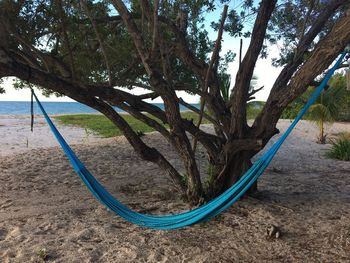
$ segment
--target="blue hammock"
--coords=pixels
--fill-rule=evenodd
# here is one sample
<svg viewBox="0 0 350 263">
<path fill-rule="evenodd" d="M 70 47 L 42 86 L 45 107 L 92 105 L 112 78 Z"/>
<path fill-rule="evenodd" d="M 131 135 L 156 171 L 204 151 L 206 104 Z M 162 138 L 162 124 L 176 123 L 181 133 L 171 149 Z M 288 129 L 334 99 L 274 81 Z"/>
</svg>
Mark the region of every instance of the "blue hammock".
<svg viewBox="0 0 350 263">
<path fill-rule="evenodd" d="M 87 169 L 78 158 L 61 135 L 51 120 L 33 91 L 33 95 L 46 120 L 57 140 L 61 146 L 76 172 L 97 199 L 111 210 L 129 222 L 142 226 L 151 228 L 164 230 L 180 228 L 205 221 L 217 215 L 237 201 L 252 185 L 261 175 L 269 164 L 280 147 L 296 125 L 323 90 L 333 74 L 343 60 L 347 52 L 344 51 L 333 67 L 328 72 L 320 85 L 315 91 L 310 99 L 293 122 L 281 137 L 274 143 L 270 149 L 263 154 L 239 180 L 227 190 L 219 196 L 206 204 L 202 206 L 192 210 L 174 215 L 161 215 L 163 216 L 141 214 L 132 210 L 113 197 L 97 180 Z"/>
</svg>

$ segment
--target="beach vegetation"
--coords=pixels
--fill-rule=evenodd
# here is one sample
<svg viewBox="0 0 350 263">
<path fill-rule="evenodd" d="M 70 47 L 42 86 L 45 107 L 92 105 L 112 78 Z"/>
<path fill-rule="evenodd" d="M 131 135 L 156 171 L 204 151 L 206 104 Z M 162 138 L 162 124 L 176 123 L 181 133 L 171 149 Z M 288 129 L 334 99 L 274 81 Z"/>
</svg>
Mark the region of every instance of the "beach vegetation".
<svg viewBox="0 0 350 263">
<path fill-rule="evenodd" d="M 221 93 L 222 96 L 225 101 L 228 101 L 230 97 L 231 81 L 231 75 L 224 72 L 220 75 L 219 80 L 220 84 L 219 85 Z"/>
<path fill-rule="evenodd" d="M 341 120 L 346 121 L 350 111 L 350 92 L 346 88 L 346 79 L 344 73 L 336 73 L 331 79 L 328 86 L 316 100 L 304 117 L 304 119 L 315 122 L 319 129 L 319 133 L 317 138 L 317 142 L 322 144 L 326 143 L 327 134 L 325 132 L 325 125 Z M 302 108 L 305 105 L 312 95 L 315 88 L 319 83 L 316 80 L 314 84 L 307 89 L 303 95 L 299 97 L 289 104 L 282 114 L 282 118 L 290 119 L 294 119 Z"/>
<path fill-rule="evenodd" d="M 325 92 L 326 94 L 328 89 L 332 90 L 325 96 L 332 96 L 334 92 L 338 97 L 335 99 L 329 98 L 334 102 L 330 103 L 332 104 L 336 103 L 337 110 L 332 112 L 336 114 L 332 114 L 334 121 L 350 121 L 350 92 L 347 88 L 345 72 L 339 72 L 334 75 L 328 83 L 328 87 Z M 294 119 L 300 111 L 310 97 L 312 93 L 313 88 L 315 88 L 319 82 L 315 81 L 312 87 L 309 87 L 307 91 L 301 96 L 296 99 L 288 105 L 286 109 L 282 112 L 281 118 L 286 119 Z M 312 115 L 304 115 L 304 119 L 312 119 Z M 329 104 L 328 97 L 324 104 Z M 321 98 L 318 98 L 318 104 Z M 332 106 L 333 110 L 335 108 Z"/>
<path fill-rule="evenodd" d="M 302 95 L 329 67 L 350 41 L 350 9 L 348 0 L 315 1 L 275 0 L 247 1 L 233 1 L 223 0 L 219 3 L 211 0 L 197 1 L 129 1 L 117 0 L 95 1 L 86 0 L 80 1 L 23 1 L 5 0 L 0 2 L 0 78 L 16 77 L 16 87 L 23 88 L 33 85 L 47 95 L 67 96 L 96 110 L 105 116 L 109 121 L 90 118 L 88 126 L 108 136 L 113 136 L 109 128 L 99 128 L 109 125 L 115 126 L 126 138 L 140 157 L 156 164 L 167 172 L 182 194 L 193 205 L 219 195 L 237 181 L 252 165 L 251 159 L 264 148 L 271 138 L 279 132 L 275 125 L 289 104 Z M 268 76 L 275 80 L 266 102 L 258 108 L 248 105 L 261 89 L 251 86 L 257 61 L 268 56 L 270 50 L 279 50 L 271 64 L 282 68 L 278 76 Z M 183 173 L 176 169 L 161 151 L 147 144 L 138 133 L 141 123 L 132 123 L 128 116 L 159 132 L 176 151 L 183 165 Z M 201 174 L 196 158 L 197 144 L 206 151 L 207 160 L 213 168 L 209 183 Z M 245 39 L 246 49 L 244 54 L 236 56 L 240 51 L 239 45 L 229 51 L 222 49 L 222 42 L 231 39 Z M 179 90 L 200 97 L 201 105 L 200 109 L 193 107 L 181 98 Z M 230 91 L 226 81 L 224 92 L 220 85 L 220 77 L 230 73 L 235 80 Z M 180 105 L 187 107 L 197 118 L 184 118 L 180 111 Z M 214 126 L 214 133 L 208 133 L 200 124 L 204 118 Z M 238 57 L 239 68 L 236 72 L 228 72 L 228 65 Z M 151 101 L 160 97 L 164 103 L 164 109 L 157 108 Z M 135 88 L 144 88 L 147 92 L 141 95 L 133 92 Z M 257 184 L 253 184 L 249 193 L 257 192 Z M 114 107 L 124 110 L 129 116 L 117 112 Z"/>
<path fill-rule="evenodd" d="M 325 91 L 321 93 L 321 94 L 310 108 L 306 116 L 306 118 L 316 123 L 319 129 L 318 142 L 322 144 L 326 143 L 327 134 L 325 134 L 325 124 L 328 123 L 330 124 L 334 122 L 339 115 L 340 111 L 344 104 L 345 94 L 345 88 L 340 86 L 338 87 L 331 87 Z M 308 90 L 306 96 L 307 97 L 311 97 L 312 90 Z"/>
<path fill-rule="evenodd" d="M 75 125 L 84 128 L 86 133 L 87 137 L 93 132 L 94 134 L 105 138 L 119 136 L 123 135 L 122 131 L 115 127 L 115 126 L 106 116 L 98 114 L 69 114 L 67 115 L 59 115 L 52 117 L 55 119 L 66 125 Z M 143 133 L 148 133 L 156 130 L 130 115 L 125 114 L 124 118 L 133 129 L 134 130 Z M 257 101 L 247 104 L 247 116 L 248 120 L 253 120 L 260 112 L 264 103 L 262 102 Z M 190 112 L 182 112 L 181 115 L 186 119 L 194 122 L 198 122 L 198 115 L 194 113 Z M 209 122 L 205 117 L 201 124 L 210 124 L 210 120 Z M 166 123 L 164 127 L 169 127 Z M 148 116 L 151 118 L 153 116 Z"/>
<path fill-rule="evenodd" d="M 344 133 L 339 135 L 335 138 L 330 139 L 331 147 L 326 153 L 326 156 L 330 158 L 346 161 L 350 161 L 350 133 Z"/>
<path fill-rule="evenodd" d="M 45 262 L 48 258 L 48 253 L 46 248 L 41 248 L 37 251 L 37 255 L 40 262 Z"/>
<path fill-rule="evenodd" d="M 53 117 L 57 120 L 66 125 L 75 125 L 81 127 L 98 135 L 105 138 L 119 136 L 123 135 L 123 133 L 120 129 L 116 128 L 112 121 L 105 116 L 100 114 L 71 114 L 67 115 L 58 115 Z M 138 132 L 145 133 L 155 131 L 155 129 L 147 125 L 141 121 L 134 117 L 129 114 L 122 114 L 127 123 L 132 127 L 132 129 Z M 190 112 L 181 112 L 182 117 L 190 121 L 194 121 L 194 122 L 198 120 L 198 115 L 194 113 Z M 203 124 L 207 124 L 210 122 L 204 118 Z M 164 124 L 164 127 L 168 127 L 168 125 Z M 152 117 L 150 114 L 149 116 L 151 119 Z"/>
</svg>

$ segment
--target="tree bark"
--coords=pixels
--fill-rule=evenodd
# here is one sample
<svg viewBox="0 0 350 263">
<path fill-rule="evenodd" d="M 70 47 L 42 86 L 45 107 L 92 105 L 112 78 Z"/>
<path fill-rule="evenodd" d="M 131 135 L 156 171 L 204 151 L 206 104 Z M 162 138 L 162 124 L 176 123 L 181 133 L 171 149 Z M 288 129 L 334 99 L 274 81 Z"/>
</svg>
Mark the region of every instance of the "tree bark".
<svg viewBox="0 0 350 263">
<path fill-rule="evenodd" d="M 255 66 L 257 60 L 263 45 L 263 43 L 266 33 L 268 22 L 271 16 L 277 2 L 277 0 L 263 0 L 260 5 L 259 11 L 255 22 L 252 34 L 251 41 L 246 54 L 243 59 L 242 63 L 237 74 L 232 98 L 231 109 L 232 115 L 230 127 L 230 133 L 236 137 L 243 138 L 248 129 L 246 111 L 246 105 L 248 98 L 248 94 L 251 80 Z"/>
<path fill-rule="evenodd" d="M 214 165 L 213 163 L 210 176 L 208 180 L 209 182 L 209 186 L 207 190 L 207 195 L 210 199 L 215 197 L 219 195 L 236 183 L 238 179 L 242 177 L 247 170 L 252 166 L 251 157 L 251 152 L 247 151 L 248 152 L 242 151 L 232 156 L 230 156 L 224 165 L 220 164 Z M 257 181 L 250 188 L 247 192 L 247 194 L 254 194 L 257 190 Z"/>
<path fill-rule="evenodd" d="M 255 120 L 252 127 L 256 136 L 264 137 L 264 134 L 269 133 L 275 127 L 277 122 L 285 107 L 296 98 L 302 94 L 307 89 L 308 85 L 328 67 L 344 49 L 350 41 L 350 15 L 343 15 L 335 24 L 331 30 L 324 39 L 320 40 L 316 47 L 311 53 L 309 58 L 296 72 L 292 69 L 294 66 L 287 65 L 280 73 L 273 86 L 267 101 L 262 111 Z M 314 31 L 312 35 L 317 35 Z M 347 12 L 350 13 L 350 7 Z M 305 35 L 308 35 L 312 29 Z"/>
</svg>

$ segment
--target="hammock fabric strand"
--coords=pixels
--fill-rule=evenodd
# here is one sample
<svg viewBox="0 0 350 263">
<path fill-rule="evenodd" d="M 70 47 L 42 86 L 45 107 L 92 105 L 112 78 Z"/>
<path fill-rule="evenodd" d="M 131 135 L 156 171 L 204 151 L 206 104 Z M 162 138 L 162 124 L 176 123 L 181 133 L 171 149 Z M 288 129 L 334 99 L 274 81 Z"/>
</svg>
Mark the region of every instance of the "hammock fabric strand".
<svg viewBox="0 0 350 263">
<path fill-rule="evenodd" d="M 347 52 L 345 50 L 334 65 L 328 72 L 320 85 L 315 91 L 310 99 L 287 130 L 280 137 L 253 165 L 239 180 L 227 190 L 219 196 L 206 204 L 202 206 L 192 210 L 174 215 L 148 215 L 139 213 L 132 210 L 113 197 L 97 180 L 87 169 L 78 158 L 61 135 L 49 117 L 33 90 L 33 95 L 37 103 L 53 133 L 72 165 L 75 171 L 93 194 L 99 201 L 111 210 L 129 222 L 145 227 L 164 230 L 180 228 L 188 226 L 208 220 L 217 215 L 230 206 L 239 199 L 262 174 L 273 158 L 276 153 L 293 129 L 309 108 L 315 101 L 325 87 L 329 80 L 343 60 Z"/>
</svg>

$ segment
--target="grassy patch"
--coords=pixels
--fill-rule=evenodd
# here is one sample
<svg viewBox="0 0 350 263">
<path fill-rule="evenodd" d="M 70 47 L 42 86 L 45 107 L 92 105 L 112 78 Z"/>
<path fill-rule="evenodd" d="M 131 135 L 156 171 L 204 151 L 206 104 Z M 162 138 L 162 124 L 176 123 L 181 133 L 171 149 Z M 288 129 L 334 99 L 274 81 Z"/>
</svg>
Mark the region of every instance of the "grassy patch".
<svg viewBox="0 0 350 263">
<path fill-rule="evenodd" d="M 45 248 L 41 248 L 38 252 L 37 250 L 37 254 L 39 261 L 45 262 L 48 258 L 48 256 L 47 249 Z"/>
<path fill-rule="evenodd" d="M 261 111 L 261 109 L 256 108 L 252 108 L 248 107 L 247 110 L 247 119 L 249 120 L 253 120 L 258 116 Z"/>
<path fill-rule="evenodd" d="M 345 133 L 343 134 L 337 136 L 339 137 L 336 138 L 331 140 L 331 148 L 327 151 L 326 155 L 330 158 L 335 159 L 346 161 L 350 161 L 350 133 Z"/>
<path fill-rule="evenodd" d="M 67 115 L 55 116 L 54 118 L 60 121 L 66 125 L 76 125 L 85 129 L 91 130 L 94 133 L 99 135 L 103 137 L 112 137 L 122 135 L 122 132 L 108 119 L 104 115 L 96 114 L 76 114 L 72 115 Z M 127 114 L 123 114 L 124 119 L 127 121 L 134 131 L 139 131 L 145 133 L 150 132 L 155 130 L 153 129 L 142 122 Z M 182 114 L 183 118 L 185 118 L 189 120 L 193 119 L 196 124 L 198 120 L 198 115 L 191 112 L 183 112 Z M 203 119 L 202 123 L 208 123 L 208 120 Z"/>
<path fill-rule="evenodd" d="M 247 104 L 247 119 L 249 120 L 253 120 L 259 115 L 263 108 L 265 104 L 265 102 L 261 101 L 252 101 Z"/>
</svg>

